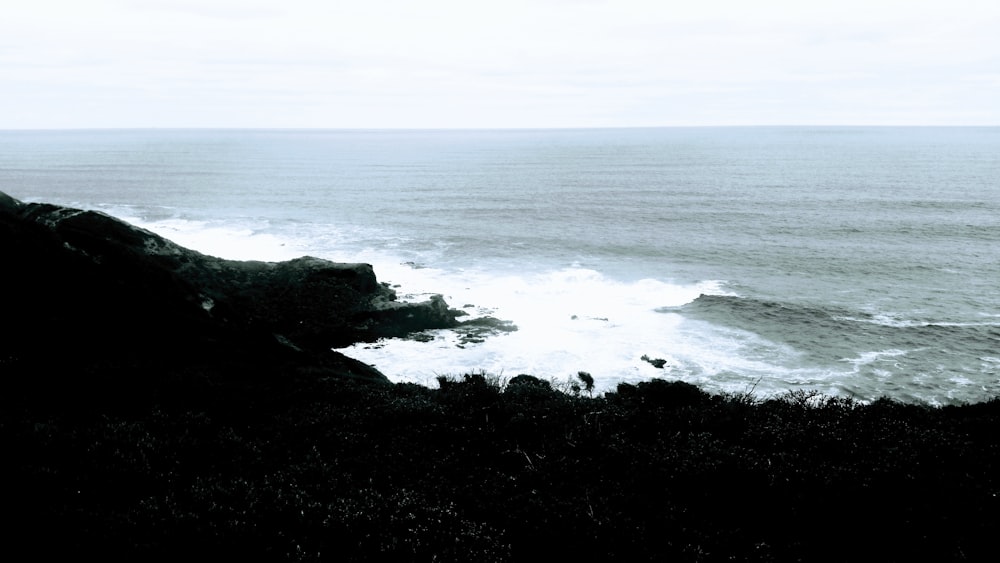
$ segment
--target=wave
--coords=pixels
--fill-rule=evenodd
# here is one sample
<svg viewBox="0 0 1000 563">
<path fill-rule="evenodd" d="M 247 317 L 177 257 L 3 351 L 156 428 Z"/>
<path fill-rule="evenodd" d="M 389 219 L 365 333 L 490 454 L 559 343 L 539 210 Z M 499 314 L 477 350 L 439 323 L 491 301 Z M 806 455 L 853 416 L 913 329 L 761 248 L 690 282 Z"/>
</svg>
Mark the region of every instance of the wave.
<svg viewBox="0 0 1000 563">
<path fill-rule="evenodd" d="M 950 327 L 1000 327 L 1000 321 L 937 321 L 915 320 L 900 318 L 898 315 L 890 313 L 873 313 L 862 316 L 843 316 L 842 320 L 854 322 L 860 322 L 869 323 L 896 328 Z M 980 316 L 994 316 L 984 314 Z"/>
<path fill-rule="evenodd" d="M 744 324 L 751 323 L 757 326 L 770 322 L 784 326 L 809 324 L 813 326 L 836 330 L 852 327 L 856 330 L 859 323 L 894 329 L 903 329 L 912 333 L 924 329 L 955 328 L 988 329 L 1000 327 L 1000 321 L 969 321 L 919 320 L 907 319 L 896 313 L 854 311 L 830 305 L 816 306 L 743 297 L 732 294 L 701 295 L 683 308 L 684 312 L 728 323 Z M 994 315 L 982 314 L 979 316 L 990 317 Z"/>
<path fill-rule="evenodd" d="M 708 320 L 755 330 L 766 329 L 770 332 L 782 332 L 786 329 L 804 326 L 809 326 L 825 330 L 836 330 L 843 329 L 850 318 L 847 311 L 790 303 L 785 303 L 741 296 L 720 294 L 712 295 L 706 294 L 699 297 L 681 309 L 684 313 Z"/>
<path fill-rule="evenodd" d="M 139 225 L 181 245 L 217 257 L 234 260 L 283 261 L 303 256 L 306 252 L 287 242 L 284 238 L 261 231 L 260 227 L 252 225 L 240 226 L 229 224 L 214 224 L 210 222 L 175 219 L 157 221 L 153 224 Z"/>
<path fill-rule="evenodd" d="M 837 307 L 821 307 L 727 295 L 704 295 L 679 309 L 683 314 L 703 320 L 752 332 L 772 341 L 786 344 L 801 352 L 812 361 L 827 365 L 833 362 L 847 362 L 856 366 L 869 365 L 886 357 L 904 356 L 897 361 L 899 373 L 971 369 L 981 363 L 980 357 L 994 356 L 1000 337 L 1000 323 L 990 322 L 913 321 L 900 319 L 898 315 L 852 311 Z"/>
</svg>

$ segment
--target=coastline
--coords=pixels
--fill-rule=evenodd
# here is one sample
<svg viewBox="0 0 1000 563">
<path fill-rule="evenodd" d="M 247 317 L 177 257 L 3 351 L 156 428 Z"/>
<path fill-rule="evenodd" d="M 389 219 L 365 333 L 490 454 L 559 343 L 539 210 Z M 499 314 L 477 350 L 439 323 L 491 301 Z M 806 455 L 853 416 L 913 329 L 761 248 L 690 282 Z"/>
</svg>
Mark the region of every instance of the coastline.
<svg viewBox="0 0 1000 563">
<path fill-rule="evenodd" d="M 450 324 L 460 318 L 438 297 L 421 304 L 397 304 L 368 266 L 302 259 L 288 263 L 235 263 L 203 256 L 101 214 L 19 202 L 0 193 L 0 248 L 12 275 L 3 277 L 8 303 L 0 366 L 6 389 L 0 397 L 0 438 L 7 447 L 2 479 L 14 486 L 5 508 L 18 517 L 1 532 L 12 551 L 46 556 L 93 555 L 108 560 L 209 556 L 304 561 L 519 561 L 540 556 L 586 560 L 773 561 L 851 561 L 863 552 L 882 561 L 989 560 L 1000 523 L 1000 399 L 940 408 L 881 399 L 868 404 L 803 391 L 763 398 L 751 393 L 711 395 L 688 383 L 653 379 L 592 396 L 593 377 L 583 373 L 561 388 L 528 374 L 508 378 L 482 372 L 438 379 L 436 387 L 388 383 L 382 373 L 328 349 L 329 338 L 377 338 L 380 333 L 415 334 L 443 320 Z M 295 300 L 271 296 L 272 287 L 297 288 L 312 308 L 318 295 L 341 295 L 322 315 L 340 312 L 339 320 L 301 316 Z M 652 369 L 664 359 L 646 356 Z"/>
<path fill-rule="evenodd" d="M 509 375 L 528 373 L 564 381 L 583 369 L 604 390 L 654 377 L 678 378 L 714 392 L 739 392 L 752 386 L 772 396 L 795 388 L 872 401 L 881 396 L 943 405 L 977 401 L 1000 392 L 995 346 L 998 325 L 997 258 L 996 136 L 973 131 L 790 128 L 745 130 L 488 133 L 212 132 L 51 133 L 38 138 L 9 137 L 0 173 L 9 189 L 34 202 L 49 201 L 106 212 L 202 252 L 231 259 L 287 260 L 307 254 L 336 262 L 367 263 L 408 302 L 438 294 L 471 317 L 487 314 L 514 322 L 520 330 L 459 349 L 451 339 L 422 346 L 396 341 L 357 357 L 397 379 L 433 384 L 435 375 L 478 369 Z M 640 359 L 642 355 L 669 360 L 661 371 Z M 701 295 L 733 294 L 732 299 L 697 299 Z"/>
<path fill-rule="evenodd" d="M 385 380 L 384 375 L 331 349 L 365 341 L 410 334 L 432 328 L 456 327 L 463 312 L 451 309 L 439 295 L 419 303 L 398 302 L 395 291 L 377 280 L 370 264 L 336 263 L 306 256 L 283 262 L 232 261 L 205 255 L 101 213 L 40 203 L 26 204 L 0 192 L 0 244 L 6 272 L 0 290 L 9 300 L 0 337 L 0 355 L 9 366 L 28 366 L 37 361 L 63 363 L 85 372 L 155 366 L 238 361 L 291 364 L 306 369 L 330 364 L 343 366 L 345 375 Z"/>
</svg>

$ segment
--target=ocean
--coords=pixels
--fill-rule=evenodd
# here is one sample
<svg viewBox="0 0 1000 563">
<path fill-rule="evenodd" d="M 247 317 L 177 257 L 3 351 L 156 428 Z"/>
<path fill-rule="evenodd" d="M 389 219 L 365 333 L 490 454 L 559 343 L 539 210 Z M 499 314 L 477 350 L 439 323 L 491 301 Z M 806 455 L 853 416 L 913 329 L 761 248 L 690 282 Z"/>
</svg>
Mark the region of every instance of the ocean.
<svg viewBox="0 0 1000 563">
<path fill-rule="evenodd" d="M 512 322 L 518 329 L 471 342 L 446 329 L 415 340 L 391 340 L 353 346 L 341 352 L 377 367 L 391 379 L 435 386 L 437 376 L 483 371 L 508 378 L 524 372 L 565 385 L 581 370 L 593 375 L 597 393 L 652 378 L 687 381 L 712 392 L 753 393 L 762 398 L 802 389 L 867 401 L 882 397 L 940 405 L 987 400 L 1000 392 L 1000 127 L 742 127 L 560 130 L 124 130 L 0 131 L 0 190 L 25 201 L 43 201 L 106 212 L 204 253 L 233 259 L 282 260 L 307 254 L 341 262 L 366 262 L 407 301 L 441 293 L 453 308 Z"/>
</svg>

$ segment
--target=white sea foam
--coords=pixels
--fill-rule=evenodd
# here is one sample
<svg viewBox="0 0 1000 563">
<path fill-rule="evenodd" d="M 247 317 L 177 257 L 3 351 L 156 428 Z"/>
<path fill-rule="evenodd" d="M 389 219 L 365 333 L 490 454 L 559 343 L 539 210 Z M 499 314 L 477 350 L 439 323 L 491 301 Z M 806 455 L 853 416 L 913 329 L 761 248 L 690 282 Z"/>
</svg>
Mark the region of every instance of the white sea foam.
<svg viewBox="0 0 1000 563">
<path fill-rule="evenodd" d="M 289 240 L 290 239 L 259 231 L 267 225 L 261 222 L 241 224 L 223 223 L 216 223 L 175 218 L 155 221 L 145 221 L 139 217 L 121 217 L 135 225 L 153 232 L 178 244 L 205 254 L 221 258 L 235 260 L 281 261 L 299 257 L 307 252 Z"/>
<path fill-rule="evenodd" d="M 515 323 L 519 330 L 490 337 L 479 343 L 463 343 L 453 330 L 432 331 L 430 342 L 394 339 L 352 346 L 344 350 L 348 355 L 377 367 L 393 381 L 433 385 L 438 375 L 455 375 L 481 370 L 507 376 L 527 373 L 558 382 L 571 381 L 579 370 L 593 374 L 597 393 L 613 389 L 621 382 L 637 382 L 659 377 L 684 380 L 714 391 L 744 392 L 752 389 L 763 395 L 778 394 L 792 385 L 835 391 L 836 373 L 797 366 L 799 353 L 787 346 L 769 342 L 752 333 L 685 318 L 675 310 L 704 294 L 734 295 L 720 279 L 684 285 L 656 279 L 620 281 L 579 265 L 547 271 L 524 272 L 478 269 L 447 269 L 424 266 L 435 258 L 433 250 L 417 257 L 400 252 L 391 239 L 379 239 L 380 245 L 358 244 L 358 232 L 346 238 L 355 244 L 343 243 L 344 237 L 329 225 L 281 231 L 261 221 L 208 222 L 173 218 L 150 221 L 124 215 L 124 219 L 199 252 L 228 259 L 281 261 L 308 254 L 329 260 L 372 263 L 380 280 L 394 285 L 403 300 L 420 301 L 432 294 L 443 294 L 451 306 L 469 312 L 469 318 L 488 316 Z M 661 370 L 641 358 L 666 360 Z"/>
<path fill-rule="evenodd" d="M 912 351 L 896 349 L 887 349 L 889 350 L 871 351 L 861 353 L 858 357 L 845 359 L 843 361 L 852 365 L 855 372 L 859 371 L 862 367 L 871 365 L 880 362 L 896 363 L 895 358 L 906 355 Z"/>
<path fill-rule="evenodd" d="M 481 368 L 496 373 L 530 373 L 544 377 L 567 378 L 579 371 L 593 372 L 600 386 L 613 386 L 617 381 L 643 379 L 665 373 L 640 359 L 643 354 L 666 359 L 669 367 L 682 364 L 670 342 L 676 345 L 683 318 L 678 315 L 656 313 L 654 309 L 662 305 L 680 305 L 711 289 L 715 284 L 680 286 L 654 280 L 625 283 L 613 281 L 592 270 L 573 268 L 524 276 L 510 274 L 494 276 L 487 272 L 446 272 L 430 269 L 410 271 L 404 287 L 422 281 L 443 292 L 453 306 L 474 305 L 473 312 L 515 322 L 518 331 L 460 347 L 447 331 L 438 331 L 436 341 L 425 346 L 405 341 L 385 342 L 381 347 L 355 346 L 349 350 L 350 355 L 375 365 L 394 378 L 424 383 L 441 374 L 454 374 Z M 428 355 L 426 347 L 435 348 Z"/>
<path fill-rule="evenodd" d="M 394 380 L 430 384 L 439 375 L 455 375 L 478 369 L 511 376 L 526 373 L 558 381 L 571 380 L 578 371 L 592 373 L 598 392 L 613 389 L 619 382 L 636 382 L 656 377 L 687 380 L 713 390 L 742 391 L 761 379 L 769 379 L 760 389 L 782 387 L 778 380 L 793 378 L 787 365 L 795 363 L 797 352 L 745 332 L 687 319 L 677 313 L 657 312 L 664 307 L 677 307 L 696 299 L 699 295 L 721 290 L 721 283 L 714 281 L 685 285 L 647 279 L 631 282 L 614 281 L 593 270 L 573 268 L 537 274 L 493 276 L 485 272 L 445 272 L 418 269 L 415 274 L 436 278 L 425 280 L 438 288 L 446 288 L 450 303 L 478 305 L 478 312 L 516 323 L 518 331 L 460 347 L 457 339 L 447 331 L 437 331 L 433 343 L 390 340 L 376 346 L 357 345 L 345 351 L 353 357 L 376 366 Z M 641 357 L 666 360 L 660 370 Z M 825 379 L 814 374 L 797 378 L 814 382 Z"/>
<path fill-rule="evenodd" d="M 867 323 L 895 328 L 913 328 L 936 327 L 975 327 L 1000 326 L 1000 322 L 989 321 L 985 322 L 964 322 L 942 321 L 919 321 L 907 319 L 901 319 L 896 315 L 889 313 L 878 313 L 869 318 L 861 318 L 849 316 L 845 316 L 835 317 L 839 320 Z M 983 314 L 980 316 L 992 316 Z"/>
</svg>

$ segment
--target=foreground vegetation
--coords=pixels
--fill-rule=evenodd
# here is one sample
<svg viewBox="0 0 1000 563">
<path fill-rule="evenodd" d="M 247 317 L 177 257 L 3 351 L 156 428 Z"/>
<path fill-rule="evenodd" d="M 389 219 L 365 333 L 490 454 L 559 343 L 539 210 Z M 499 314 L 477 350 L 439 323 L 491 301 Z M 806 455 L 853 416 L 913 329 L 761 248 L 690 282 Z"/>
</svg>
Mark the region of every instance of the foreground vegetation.
<svg viewBox="0 0 1000 563">
<path fill-rule="evenodd" d="M 218 381 L 195 372 L 162 384 L 129 387 L 127 401 L 122 394 L 82 385 L 62 394 L 42 382 L 5 393 L 0 428 L 3 444 L 7 550 L 41 558 L 55 553 L 96 554 L 108 559 L 177 559 L 186 556 L 283 560 L 397 561 L 654 560 L 701 561 L 989 560 L 1000 525 L 1000 400 L 958 407 L 933 408 L 881 400 L 868 405 L 802 393 L 764 400 L 747 395 L 712 397 L 685 383 L 658 381 L 627 385 L 600 397 L 554 390 L 548 382 L 524 375 L 505 381 L 478 373 L 441 381 L 440 389 L 315 377 L 302 373 Z"/>
</svg>

